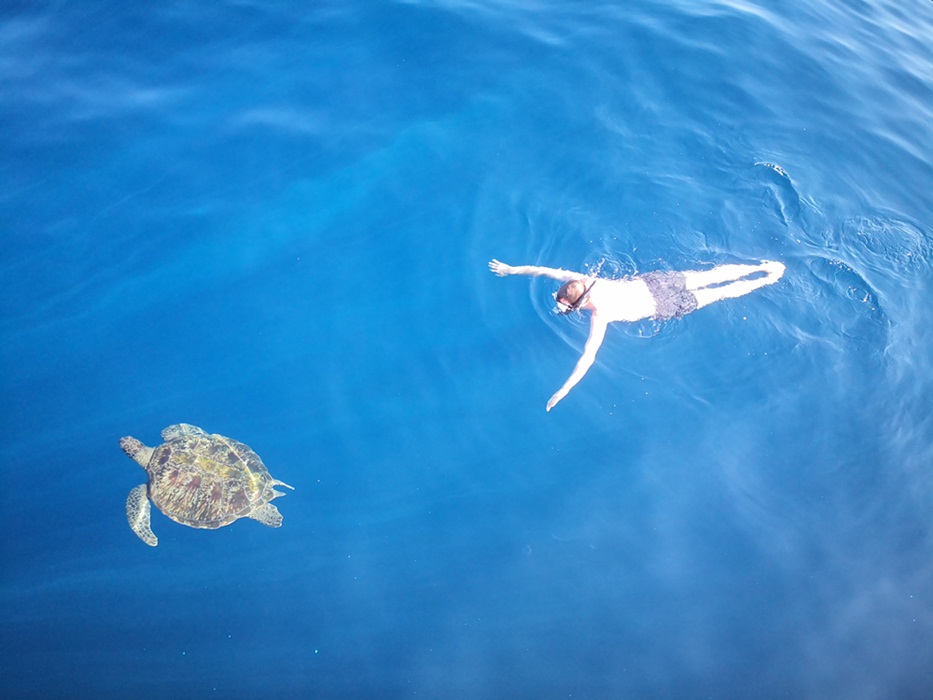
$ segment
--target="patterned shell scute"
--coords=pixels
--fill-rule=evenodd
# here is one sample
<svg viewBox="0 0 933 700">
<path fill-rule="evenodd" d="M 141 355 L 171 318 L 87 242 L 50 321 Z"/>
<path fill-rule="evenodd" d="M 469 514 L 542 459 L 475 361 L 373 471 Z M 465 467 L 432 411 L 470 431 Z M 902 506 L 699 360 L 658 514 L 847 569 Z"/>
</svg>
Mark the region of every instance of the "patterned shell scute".
<svg viewBox="0 0 933 700">
<path fill-rule="evenodd" d="M 156 448 L 149 465 L 151 499 L 162 512 L 177 522 L 198 528 L 219 528 L 247 515 L 254 509 L 276 497 L 272 485 L 273 480 L 259 456 L 244 444 L 218 435 L 195 434 L 181 436 Z"/>
</svg>

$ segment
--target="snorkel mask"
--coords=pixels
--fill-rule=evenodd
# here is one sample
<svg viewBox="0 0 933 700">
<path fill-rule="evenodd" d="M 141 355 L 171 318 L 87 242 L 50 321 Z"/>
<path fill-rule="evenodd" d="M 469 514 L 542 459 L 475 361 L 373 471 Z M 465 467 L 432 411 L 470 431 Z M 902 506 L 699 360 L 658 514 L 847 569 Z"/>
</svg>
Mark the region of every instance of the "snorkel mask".
<svg viewBox="0 0 933 700">
<path fill-rule="evenodd" d="M 557 301 L 557 312 L 561 315 L 567 315 L 578 310 L 585 302 L 591 290 L 596 283 L 597 279 L 593 279 L 593 281 L 584 289 L 583 293 L 579 296 L 575 302 L 571 303 L 557 298 L 557 293 L 555 293 L 555 298 Z"/>
</svg>

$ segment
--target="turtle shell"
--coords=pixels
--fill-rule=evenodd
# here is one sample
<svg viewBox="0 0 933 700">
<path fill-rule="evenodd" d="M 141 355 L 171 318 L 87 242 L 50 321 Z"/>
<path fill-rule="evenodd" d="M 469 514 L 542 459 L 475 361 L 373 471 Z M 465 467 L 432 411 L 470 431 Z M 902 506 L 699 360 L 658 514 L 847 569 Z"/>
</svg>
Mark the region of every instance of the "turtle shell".
<svg viewBox="0 0 933 700">
<path fill-rule="evenodd" d="M 218 435 L 209 435 L 199 430 L 193 433 L 180 435 L 155 448 L 147 469 L 149 476 L 149 493 L 153 502 L 165 515 L 179 523 L 197 528 L 214 529 L 227 525 L 239 518 L 247 516 L 255 509 L 279 495 L 273 488 L 275 481 L 257 454 L 243 443 Z"/>
</svg>

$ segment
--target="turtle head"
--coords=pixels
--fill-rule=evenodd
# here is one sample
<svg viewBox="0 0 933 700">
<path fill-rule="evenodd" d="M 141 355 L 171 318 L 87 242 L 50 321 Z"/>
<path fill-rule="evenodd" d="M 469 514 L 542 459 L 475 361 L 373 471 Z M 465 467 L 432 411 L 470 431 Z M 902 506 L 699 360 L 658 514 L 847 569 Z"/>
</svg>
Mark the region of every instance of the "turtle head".
<svg viewBox="0 0 933 700">
<path fill-rule="evenodd" d="M 153 449 L 145 446 L 138 439 L 128 436 L 120 439 L 120 445 L 123 451 L 145 469 L 148 465 L 153 453 Z"/>
</svg>

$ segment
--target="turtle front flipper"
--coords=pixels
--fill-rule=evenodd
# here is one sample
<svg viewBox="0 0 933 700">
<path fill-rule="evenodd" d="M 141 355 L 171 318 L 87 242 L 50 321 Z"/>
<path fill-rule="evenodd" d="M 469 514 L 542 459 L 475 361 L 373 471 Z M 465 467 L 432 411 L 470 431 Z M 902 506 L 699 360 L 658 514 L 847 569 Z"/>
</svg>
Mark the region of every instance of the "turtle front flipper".
<svg viewBox="0 0 933 700">
<path fill-rule="evenodd" d="M 130 526 L 140 539 L 150 546 L 157 546 L 158 540 L 152 531 L 150 525 L 150 505 L 147 493 L 147 484 L 142 484 L 131 490 L 126 502 L 126 514 Z"/>
<path fill-rule="evenodd" d="M 192 436 L 207 437 L 207 433 L 199 427 L 189 424 L 181 423 L 169 426 L 164 429 L 161 434 L 162 439 L 167 442 L 188 436 Z"/>
<path fill-rule="evenodd" d="M 282 516 L 275 506 L 270 503 L 266 503 L 252 510 L 248 517 L 249 517 L 267 526 L 276 528 L 281 526 L 283 520 Z"/>
</svg>

